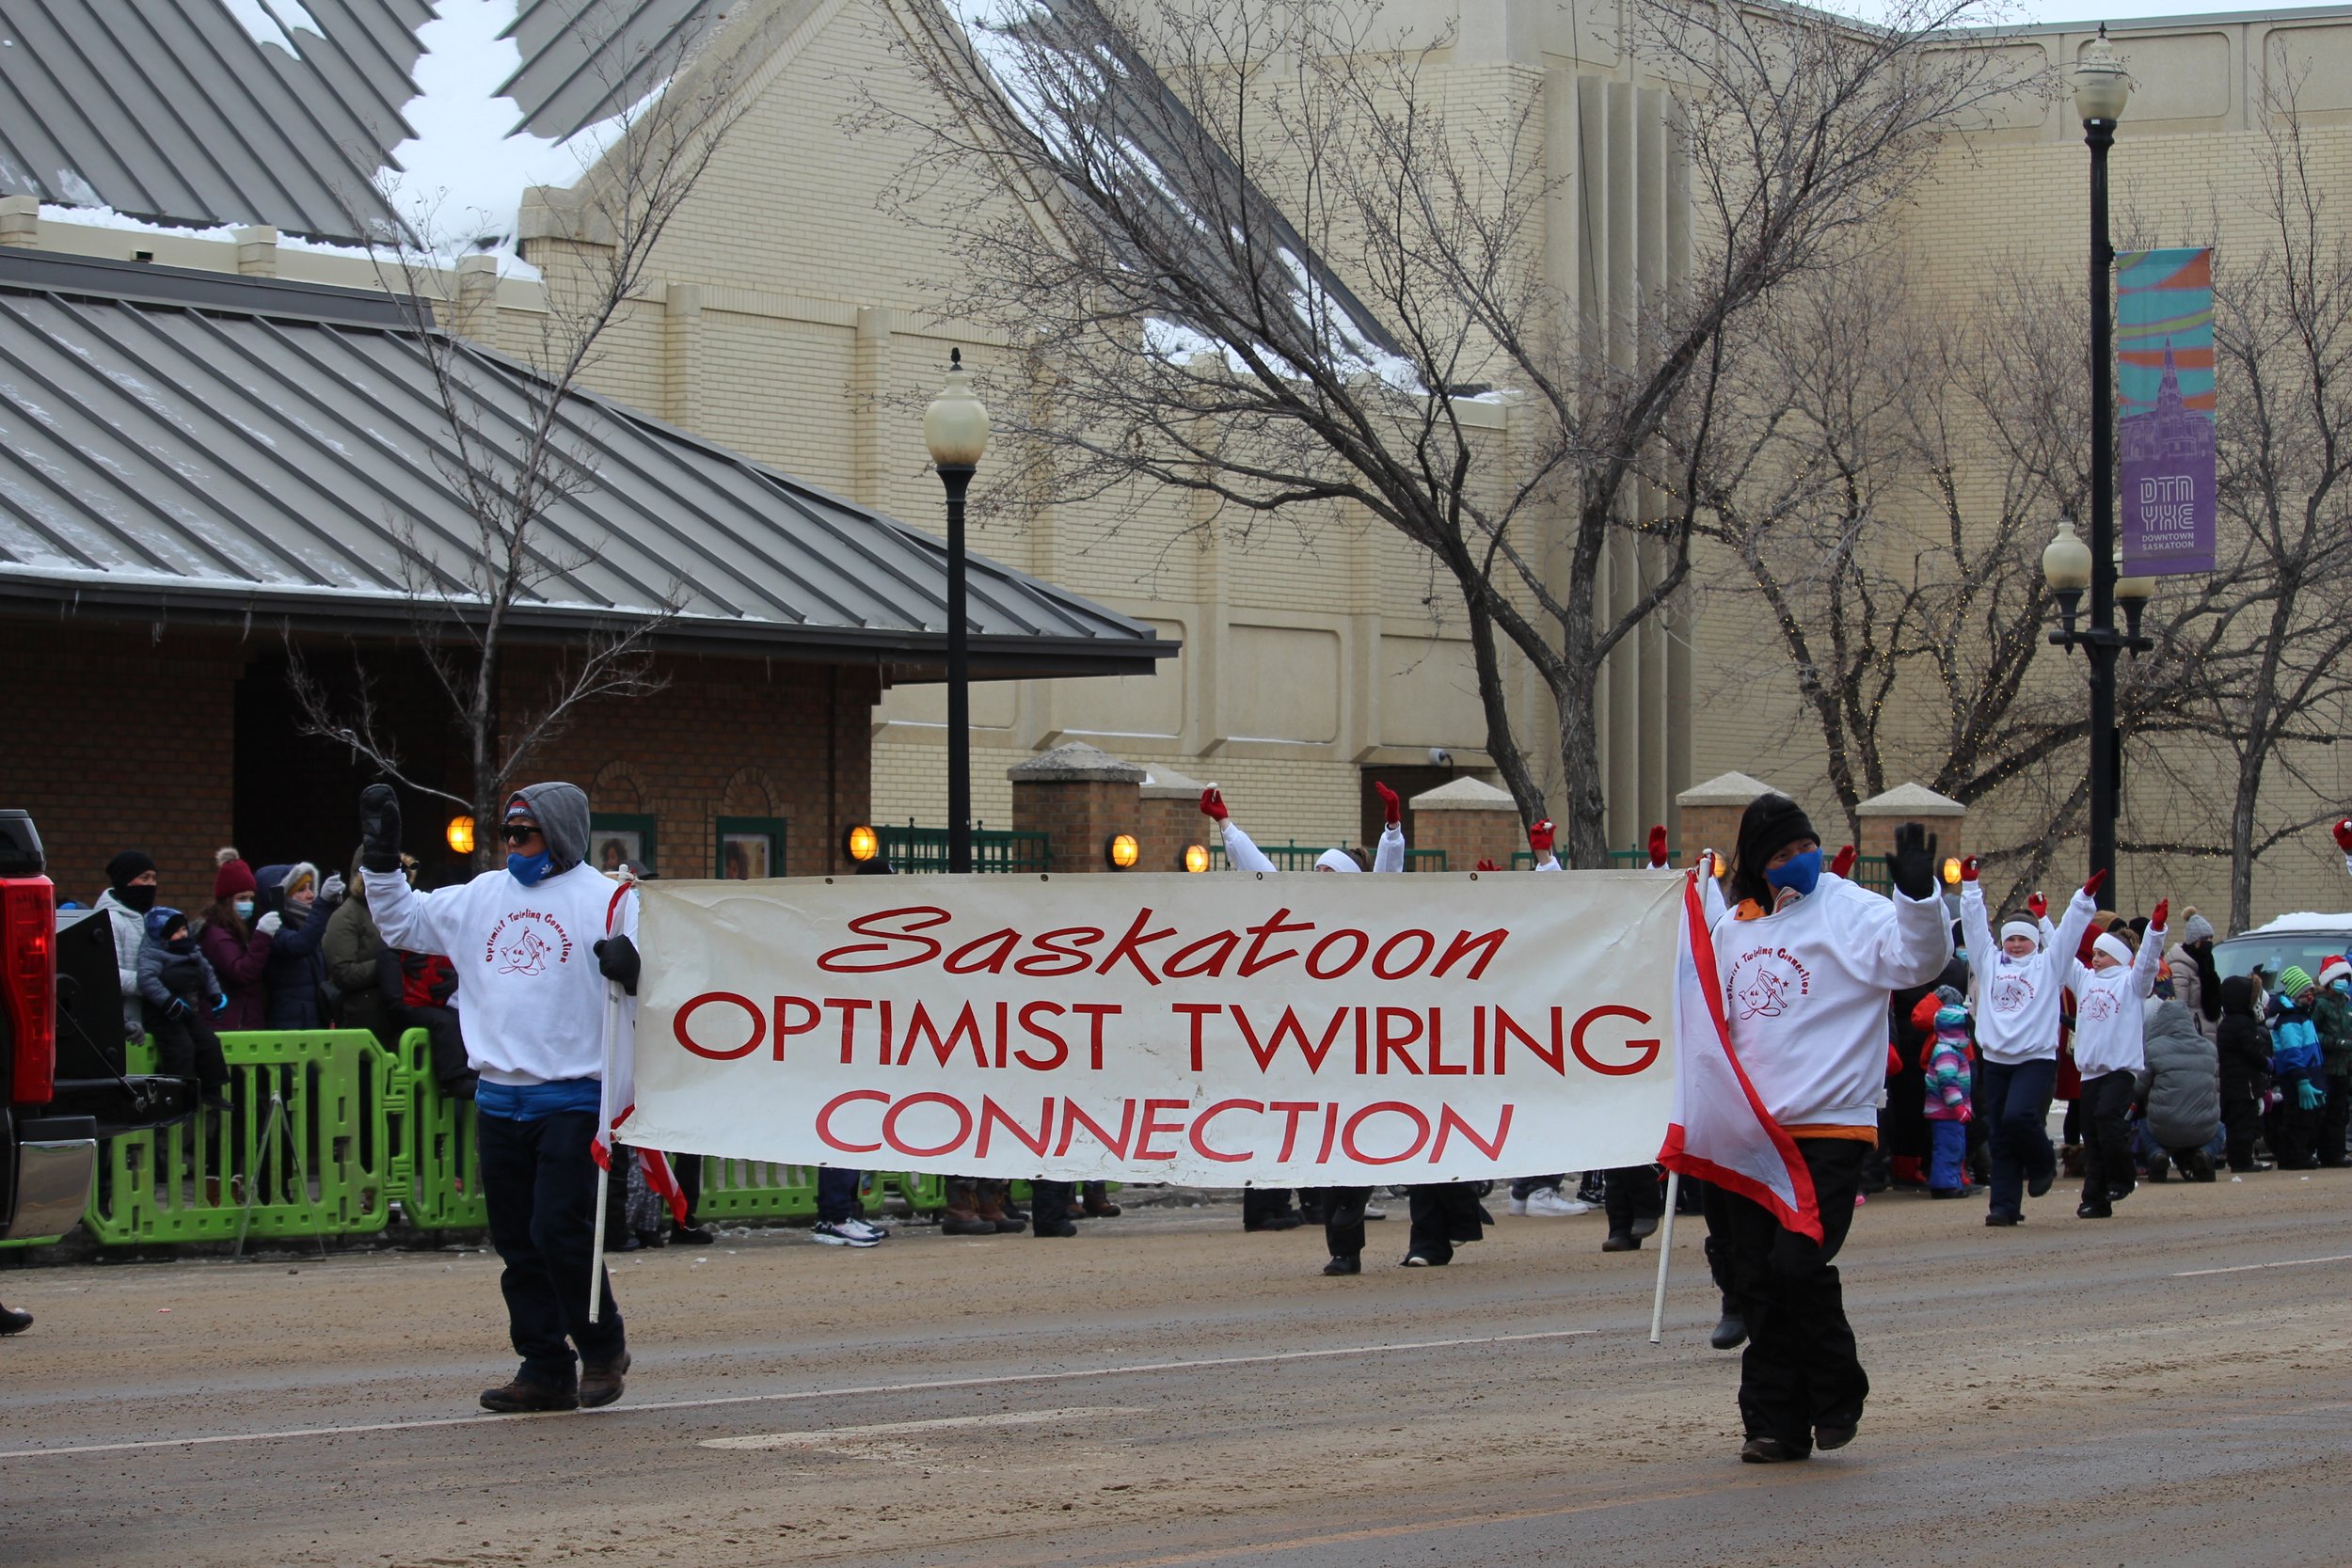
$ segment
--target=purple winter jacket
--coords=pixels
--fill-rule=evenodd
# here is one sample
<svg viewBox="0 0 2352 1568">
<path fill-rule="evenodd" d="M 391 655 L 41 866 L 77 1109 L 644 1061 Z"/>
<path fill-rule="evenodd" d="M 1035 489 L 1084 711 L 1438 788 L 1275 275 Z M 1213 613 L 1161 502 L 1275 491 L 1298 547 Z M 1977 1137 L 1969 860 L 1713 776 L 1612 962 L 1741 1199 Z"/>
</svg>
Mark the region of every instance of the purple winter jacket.
<svg viewBox="0 0 2352 1568">
<path fill-rule="evenodd" d="M 200 951 L 213 967 L 228 1001 L 226 1010 L 212 1021 L 216 1031 L 260 1030 L 265 1026 L 266 990 L 262 978 L 273 943 L 271 936 L 251 932 L 241 946 L 233 931 L 219 922 L 208 920 L 199 934 Z"/>
</svg>

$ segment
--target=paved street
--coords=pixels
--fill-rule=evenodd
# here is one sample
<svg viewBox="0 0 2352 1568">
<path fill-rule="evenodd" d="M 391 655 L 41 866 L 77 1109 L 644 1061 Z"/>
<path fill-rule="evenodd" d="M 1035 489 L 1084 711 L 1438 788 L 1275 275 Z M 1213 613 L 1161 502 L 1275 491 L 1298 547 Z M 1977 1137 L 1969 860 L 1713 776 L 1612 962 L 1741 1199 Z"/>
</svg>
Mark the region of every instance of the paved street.
<svg viewBox="0 0 2352 1568">
<path fill-rule="evenodd" d="M 1732 1357 L 1706 1348 L 1714 1312 L 1691 1221 L 1679 1232 L 1666 1345 L 1645 1342 L 1654 1254 L 1601 1256 L 1599 1220 L 1510 1220 L 1446 1270 L 1404 1271 L 1401 1201 L 1357 1279 L 1324 1280 L 1318 1232 L 1243 1236 L 1232 1206 L 1134 1212 L 1066 1242 L 946 1239 L 920 1227 L 868 1253 L 820 1248 L 788 1233 L 630 1256 L 617 1269 L 637 1361 L 627 1401 L 603 1414 L 480 1418 L 473 1393 L 506 1375 L 494 1258 L 446 1253 L 36 1269 L 0 1275 L 0 1295 L 40 1314 L 30 1335 L 0 1344 L 0 1476 L 10 1521 L 0 1560 L 12 1563 L 618 1563 L 1330 1568 L 1398 1564 L 2216 1563 L 2257 1550 L 2266 1568 L 2345 1560 L 2352 1418 L 2352 1171 L 2141 1189 L 2107 1225 L 2078 1223 L 2055 1194 L 2016 1231 L 1983 1229 L 1980 1205 L 1883 1196 L 1859 1214 L 1846 1259 L 1849 1298 L 1876 1389 L 1857 1443 L 1801 1466 L 1740 1466 Z"/>
</svg>

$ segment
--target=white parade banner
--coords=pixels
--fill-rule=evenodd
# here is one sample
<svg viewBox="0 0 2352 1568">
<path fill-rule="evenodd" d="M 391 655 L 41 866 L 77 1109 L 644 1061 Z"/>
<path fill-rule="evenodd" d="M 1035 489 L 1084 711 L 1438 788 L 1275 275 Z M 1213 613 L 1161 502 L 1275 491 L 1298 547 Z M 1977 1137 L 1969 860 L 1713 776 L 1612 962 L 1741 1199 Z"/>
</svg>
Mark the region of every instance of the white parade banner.
<svg viewBox="0 0 2352 1568">
<path fill-rule="evenodd" d="M 642 883 L 639 938 L 644 962 L 635 1035 L 635 1107 L 618 1134 L 633 1145 L 768 1161 L 988 1177 L 1316 1186 L 1477 1179 L 1641 1164 L 1658 1157 L 1672 1106 L 1679 871 L 1552 874 L 866 877 Z"/>
</svg>

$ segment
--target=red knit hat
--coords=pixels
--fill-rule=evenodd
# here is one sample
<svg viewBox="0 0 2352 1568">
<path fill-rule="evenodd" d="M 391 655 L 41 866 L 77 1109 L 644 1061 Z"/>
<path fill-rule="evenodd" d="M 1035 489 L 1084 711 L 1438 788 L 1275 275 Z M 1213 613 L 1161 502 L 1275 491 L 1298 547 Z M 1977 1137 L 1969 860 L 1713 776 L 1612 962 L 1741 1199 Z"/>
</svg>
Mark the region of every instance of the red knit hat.
<svg viewBox="0 0 2352 1568">
<path fill-rule="evenodd" d="M 223 849 L 218 856 L 220 865 L 213 889 L 215 901 L 225 901 L 239 894 L 252 894 L 257 892 L 257 882 L 252 871 L 245 861 L 237 857 L 235 849 Z"/>
</svg>

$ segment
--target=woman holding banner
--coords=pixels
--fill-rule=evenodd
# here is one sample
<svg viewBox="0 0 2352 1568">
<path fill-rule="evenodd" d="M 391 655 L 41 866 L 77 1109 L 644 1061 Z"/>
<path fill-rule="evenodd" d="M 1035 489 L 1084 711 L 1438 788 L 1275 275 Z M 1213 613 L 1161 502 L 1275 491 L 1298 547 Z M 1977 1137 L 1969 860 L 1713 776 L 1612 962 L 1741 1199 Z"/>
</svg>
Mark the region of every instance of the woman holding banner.
<svg viewBox="0 0 2352 1568">
<path fill-rule="evenodd" d="M 1952 956 L 1949 930 L 1936 888 L 1933 841 L 1916 822 L 1897 830 L 1891 857 L 1895 893 L 1891 903 L 1822 868 L 1820 842 L 1802 808 L 1786 796 L 1767 794 L 1751 802 L 1741 821 L 1731 876 L 1735 906 L 1714 924 L 1711 939 L 1730 1046 L 1760 1107 L 1793 1143 L 1799 1197 L 1811 1197 L 1818 1237 L 1740 1192 L 1724 1190 L 1718 1199 L 1724 1254 L 1749 1335 L 1739 1399 L 1746 1437 L 1740 1458 L 1749 1463 L 1787 1462 L 1847 1444 L 1854 1435 L 1868 1389 L 1833 1261 L 1851 1226 L 1864 1162 L 1876 1144 L 1877 1101 L 1884 1088 L 1887 1007 L 1892 991 L 1931 980 Z"/>
<path fill-rule="evenodd" d="M 1413 1231 L 1405 1263 L 1408 1266 L 1440 1265 L 1450 1260 L 1454 1241 L 1478 1239 L 1475 1197 L 1470 1199 L 1467 1223 L 1458 1201 L 1432 1187 L 1426 1198 L 1417 1189 L 1412 1198 Z M 1329 1258 L 1322 1272 L 1329 1275 L 1360 1275 L 1371 1187 L 1335 1187 L 1322 1190 L 1321 1202 Z M 1200 810 L 1217 824 L 1230 869 L 1270 874 L 1280 870 L 1231 817 L 1218 787 L 1213 784 L 1202 792 Z M 1371 869 L 1384 874 L 1404 871 L 1406 844 L 1401 822 L 1402 800 L 1391 787 L 1375 780 L 1375 787 L 1384 806 L 1384 829 Z M 1285 1190 L 1246 1189 L 1243 1212 L 1246 1230 L 1293 1228 L 1301 1222 Z M 1330 847 L 1317 858 L 1315 872 L 1358 873 L 1364 868 L 1352 851 Z"/>
</svg>

